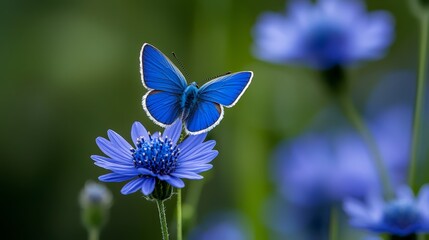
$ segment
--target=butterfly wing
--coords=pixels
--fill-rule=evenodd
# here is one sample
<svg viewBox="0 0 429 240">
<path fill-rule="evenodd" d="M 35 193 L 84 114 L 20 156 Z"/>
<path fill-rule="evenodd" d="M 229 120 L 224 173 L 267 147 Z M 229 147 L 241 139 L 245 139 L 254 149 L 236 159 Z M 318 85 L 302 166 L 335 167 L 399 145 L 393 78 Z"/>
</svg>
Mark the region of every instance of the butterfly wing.
<svg viewBox="0 0 429 240">
<path fill-rule="evenodd" d="M 172 124 L 181 114 L 180 102 L 183 92 L 187 85 L 186 81 L 183 75 L 171 61 L 161 52 L 152 45 L 145 43 L 142 48 L 140 53 L 141 75 L 143 85 L 150 91 L 144 95 L 142 102 L 143 107 L 150 119 L 160 126 L 165 127 Z"/>
<path fill-rule="evenodd" d="M 219 124 L 223 117 L 223 106 L 232 107 L 239 99 L 249 85 L 253 76 L 252 72 L 246 71 L 248 72 L 239 72 L 219 77 L 205 84 L 199 89 L 197 105 L 189 116 L 185 121 L 186 131 L 190 134 L 200 134 L 209 131 Z"/>
<path fill-rule="evenodd" d="M 172 124 L 176 119 L 180 116 L 181 112 L 179 97 L 173 93 L 156 90 L 152 90 L 144 95 L 143 100 L 143 107 L 150 119 L 160 126 L 165 127 Z"/>
<path fill-rule="evenodd" d="M 226 107 L 233 107 L 245 91 L 251 82 L 253 76 L 253 72 L 249 71 L 244 71 L 230 74 L 216 78 L 209 82 L 203 85 L 199 90 L 199 99 L 203 101 L 218 103 Z"/>
<path fill-rule="evenodd" d="M 142 47 L 140 55 L 140 69 L 142 81 L 143 85 L 149 90 L 157 90 L 169 92 L 178 94 L 182 94 L 187 85 L 186 81 L 182 73 L 178 69 L 163 53 L 153 46 L 147 43 L 145 43 Z"/>
<path fill-rule="evenodd" d="M 223 116 L 223 108 L 220 104 L 206 101 L 200 101 L 185 121 L 186 121 L 185 127 L 187 134 L 195 135 L 210 131 L 213 128 L 222 120 Z"/>
</svg>

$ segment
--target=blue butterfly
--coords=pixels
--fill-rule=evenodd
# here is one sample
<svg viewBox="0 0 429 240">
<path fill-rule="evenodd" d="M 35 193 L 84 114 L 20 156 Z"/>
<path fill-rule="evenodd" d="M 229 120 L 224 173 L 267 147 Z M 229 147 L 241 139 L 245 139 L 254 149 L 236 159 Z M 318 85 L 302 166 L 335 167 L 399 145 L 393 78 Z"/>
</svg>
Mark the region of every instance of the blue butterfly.
<svg viewBox="0 0 429 240">
<path fill-rule="evenodd" d="M 160 51 L 152 45 L 145 43 L 142 47 L 140 55 L 140 69 L 143 86 L 149 90 L 143 97 L 142 103 L 143 107 L 150 119 L 160 126 L 165 127 L 174 123 L 176 119 L 180 118 L 183 120 L 186 132 L 193 135 L 199 134 L 210 131 L 222 120 L 224 112 L 223 106 L 228 107 L 234 106 L 249 85 L 253 76 L 252 72 L 246 71 L 229 74 L 215 78 L 202 86 L 200 89 L 195 82 L 188 85 L 184 76 L 174 64 Z"/>
</svg>

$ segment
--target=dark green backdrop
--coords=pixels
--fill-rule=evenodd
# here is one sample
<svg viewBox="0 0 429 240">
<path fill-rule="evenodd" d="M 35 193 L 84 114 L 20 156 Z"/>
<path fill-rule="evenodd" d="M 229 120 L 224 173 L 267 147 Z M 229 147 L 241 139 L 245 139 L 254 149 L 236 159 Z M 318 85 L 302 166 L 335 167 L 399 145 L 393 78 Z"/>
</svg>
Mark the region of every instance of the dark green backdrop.
<svg viewBox="0 0 429 240">
<path fill-rule="evenodd" d="M 138 56 L 142 44 L 147 41 L 167 53 L 174 51 L 185 67 L 190 79 L 201 84 L 209 78 L 227 71 L 252 70 L 255 74 L 253 82 L 238 104 L 232 109 L 227 109 L 222 123 L 210 133 L 209 138 L 217 140 L 218 157 L 204 187 L 198 213 L 199 220 L 210 212 L 227 209 L 239 210 L 248 218 L 257 239 L 266 239 L 269 234 L 262 221 L 261 205 L 274 190 L 268 169 L 272 149 L 283 139 L 292 137 L 300 133 L 329 101 L 319 83 L 315 72 L 307 69 L 273 65 L 259 61 L 251 55 L 252 28 L 259 14 L 265 11 L 284 11 L 286 2 L 277 0 L 252 1 L 204 0 L 178 1 L 117 1 L 95 0 L 58 1 L 2 0 L 0 4 L 0 65 L 1 193 L 1 212 L 5 239 L 84 239 L 86 234 L 79 221 L 78 193 L 87 179 L 94 179 L 106 172 L 93 165 L 89 155 L 101 153 L 95 143 L 96 136 L 106 136 L 107 129 L 113 129 L 128 138 L 132 122 L 139 119 L 151 130 L 160 129 L 149 121 L 141 107 L 141 98 L 145 91 L 140 81 Z M 395 42 L 385 59 L 364 64 L 350 71 L 352 91 L 356 101 L 363 102 L 369 89 L 388 71 L 400 69 L 415 72 L 417 60 L 417 21 L 408 10 L 407 1 L 373 1 L 367 2 L 369 10 L 384 9 L 392 12 L 396 20 Z M 111 212 L 111 220 L 102 234 L 102 239 L 159 239 L 158 222 L 155 204 L 148 202 L 139 194 L 124 196 L 119 193 L 122 183 L 107 184 L 114 194 L 114 205 Z M 174 201 L 169 201 L 167 213 L 171 224 L 174 217 Z"/>
</svg>

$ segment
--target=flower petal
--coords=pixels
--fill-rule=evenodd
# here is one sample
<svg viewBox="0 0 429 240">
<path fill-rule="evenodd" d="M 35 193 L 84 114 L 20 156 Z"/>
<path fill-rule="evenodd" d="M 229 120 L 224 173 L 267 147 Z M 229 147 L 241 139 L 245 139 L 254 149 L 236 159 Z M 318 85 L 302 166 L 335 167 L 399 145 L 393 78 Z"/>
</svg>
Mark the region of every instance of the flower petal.
<svg viewBox="0 0 429 240">
<path fill-rule="evenodd" d="M 200 173 L 208 170 L 212 168 L 214 166 L 210 164 L 203 164 L 201 165 L 195 165 L 181 166 L 177 168 L 176 169 L 174 173 L 182 173 L 187 172 Z"/>
<path fill-rule="evenodd" d="M 112 130 L 108 130 L 108 136 L 111 142 L 117 145 L 118 149 L 120 149 L 123 154 L 126 155 L 130 154 L 130 149 L 132 146 L 122 137 L 114 131 Z"/>
<path fill-rule="evenodd" d="M 194 155 L 186 157 L 187 156 L 180 156 L 179 154 L 178 162 L 180 162 L 180 164 L 184 164 L 188 163 L 193 164 L 191 163 L 198 164 L 207 163 L 212 161 L 218 154 L 218 151 L 214 150 L 207 153 L 198 153 Z"/>
<path fill-rule="evenodd" d="M 118 164 L 122 164 L 126 165 L 131 164 L 131 162 L 120 160 L 103 156 L 95 155 L 91 155 L 90 158 L 96 162 L 108 162 Z"/>
<path fill-rule="evenodd" d="M 361 221 L 366 219 L 368 215 L 368 213 L 364 205 L 356 200 L 352 199 L 348 199 L 350 200 L 346 200 L 343 207 L 345 212 L 348 214 L 351 219 L 351 222 Z"/>
<path fill-rule="evenodd" d="M 201 179 L 204 177 L 196 173 L 192 172 L 175 172 L 170 175 L 178 178 L 195 179 Z"/>
<path fill-rule="evenodd" d="M 167 137 L 171 139 L 173 143 L 175 143 L 176 144 L 180 137 L 181 132 L 182 128 L 182 123 L 181 119 L 177 119 L 172 125 L 167 127 L 162 135 L 163 137 Z"/>
<path fill-rule="evenodd" d="M 155 187 L 155 178 L 151 177 L 149 178 L 141 178 L 143 179 L 142 188 L 141 186 L 142 192 L 146 196 L 152 193 Z"/>
<path fill-rule="evenodd" d="M 159 132 L 153 132 L 155 133 L 151 134 L 151 137 L 154 138 L 159 138 L 160 135 L 161 137 L 161 133 Z"/>
<path fill-rule="evenodd" d="M 168 175 L 157 175 L 158 179 L 165 181 L 166 180 L 170 178 L 170 176 Z"/>
<path fill-rule="evenodd" d="M 98 178 L 100 181 L 107 182 L 120 182 L 129 180 L 135 177 L 136 176 L 131 176 L 123 175 L 115 173 L 110 173 L 103 175 Z"/>
<path fill-rule="evenodd" d="M 131 152 L 128 154 L 124 154 L 116 147 L 112 146 L 112 144 L 106 139 L 101 137 L 97 137 L 96 140 L 97 145 L 99 146 L 100 150 L 108 156 L 115 159 L 120 160 L 124 161 L 122 162 L 127 162 L 131 160 Z"/>
<path fill-rule="evenodd" d="M 129 166 L 112 163 L 100 162 L 95 162 L 94 164 L 98 166 L 116 173 L 121 175 L 130 176 L 134 176 L 138 175 L 138 172 L 136 168 L 132 166 Z"/>
<path fill-rule="evenodd" d="M 143 139 L 147 139 L 149 138 L 148 133 L 144 126 L 139 122 L 137 122 L 137 121 L 133 123 L 131 131 L 132 142 L 136 143 L 137 139 L 141 137 L 145 138 Z"/>
<path fill-rule="evenodd" d="M 143 182 L 143 180 L 142 178 L 138 178 L 129 182 L 121 189 L 121 193 L 124 195 L 130 194 L 135 192 L 140 189 Z"/>
<path fill-rule="evenodd" d="M 147 169 L 143 168 L 138 168 L 137 170 L 140 174 L 144 175 L 155 176 L 155 174 L 151 171 Z"/>
<path fill-rule="evenodd" d="M 169 176 L 171 177 L 165 180 L 166 181 L 171 185 L 174 187 L 179 188 L 183 188 L 185 185 L 183 181 L 179 178 L 173 176 Z"/>
<path fill-rule="evenodd" d="M 207 133 L 202 133 L 204 134 L 194 135 L 188 136 L 184 141 L 180 143 L 178 147 L 180 148 L 182 153 L 189 151 L 187 150 L 202 143 L 206 137 L 207 135 Z"/>
<path fill-rule="evenodd" d="M 186 150 L 185 150 L 181 148 L 181 153 L 182 158 L 187 158 L 195 154 L 203 154 L 207 151 L 208 151 L 212 150 L 216 143 L 214 140 L 210 140 L 203 143 L 193 145 L 186 148 Z M 180 146 L 179 147 L 180 149 Z"/>
</svg>

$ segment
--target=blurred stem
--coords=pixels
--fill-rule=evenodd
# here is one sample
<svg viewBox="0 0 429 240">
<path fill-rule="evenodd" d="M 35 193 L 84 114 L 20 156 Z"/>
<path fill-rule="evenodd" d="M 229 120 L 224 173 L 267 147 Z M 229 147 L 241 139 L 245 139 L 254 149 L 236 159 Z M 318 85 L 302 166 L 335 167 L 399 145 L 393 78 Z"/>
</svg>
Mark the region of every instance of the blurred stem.
<svg viewBox="0 0 429 240">
<path fill-rule="evenodd" d="M 349 119 L 362 136 L 364 140 L 368 145 L 371 153 L 375 162 L 375 165 L 378 172 L 385 191 L 386 196 L 390 199 L 393 195 L 393 191 L 388 172 L 378 148 L 377 144 L 370 131 L 363 121 L 354 105 L 351 100 L 348 94 L 343 93 L 338 95 L 341 106 L 344 112 Z"/>
<path fill-rule="evenodd" d="M 177 240 L 182 240 L 182 197 L 181 190 L 179 187 L 177 190 Z"/>
<path fill-rule="evenodd" d="M 157 205 L 159 213 L 160 223 L 161 227 L 162 237 L 163 240 L 167 240 L 169 239 L 167 223 L 165 210 L 164 201 L 162 200 L 156 200 Z"/>
<path fill-rule="evenodd" d="M 419 66 L 417 87 L 416 102 L 415 107 L 413 127 L 412 149 L 411 151 L 409 173 L 408 178 L 408 182 L 411 188 L 414 190 L 415 180 L 415 175 L 417 156 L 418 141 L 419 137 L 422 107 L 424 99 L 425 83 L 425 71 L 427 56 L 428 35 L 429 19 L 429 15 L 425 14 L 421 19 L 421 30 L 420 49 Z"/>
<path fill-rule="evenodd" d="M 332 206 L 331 208 L 330 219 L 330 225 L 329 236 L 329 240 L 338 240 L 339 226 L 339 212 L 337 207 L 336 206 Z"/>
<path fill-rule="evenodd" d="M 92 228 L 88 230 L 88 239 L 91 240 L 98 240 L 99 238 L 99 229 L 97 228 Z"/>
<path fill-rule="evenodd" d="M 205 181 L 206 180 L 201 180 L 203 181 L 194 182 L 193 184 L 187 193 L 187 199 L 183 206 L 184 211 L 183 216 L 183 220 L 185 223 L 185 229 L 187 229 L 193 226 L 195 221 L 195 217 L 196 209 L 198 206 L 198 204 L 201 194 Z"/>
</svg>

